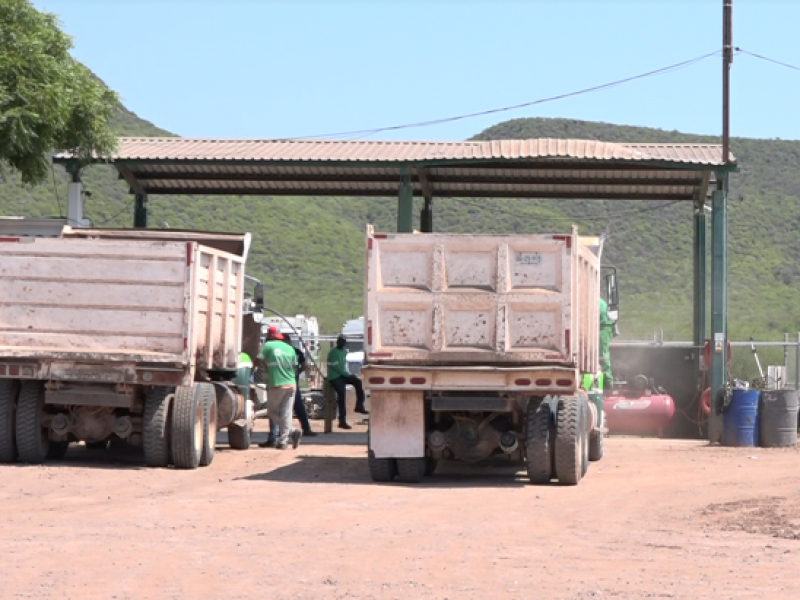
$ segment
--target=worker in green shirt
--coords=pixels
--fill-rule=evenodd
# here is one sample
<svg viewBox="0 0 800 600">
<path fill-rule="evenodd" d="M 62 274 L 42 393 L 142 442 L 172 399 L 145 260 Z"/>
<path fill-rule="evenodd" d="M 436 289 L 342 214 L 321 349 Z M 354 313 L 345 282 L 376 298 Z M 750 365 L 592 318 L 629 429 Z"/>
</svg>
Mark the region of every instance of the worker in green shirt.
<svg viewBox="0 0 800 600">
<path fill-rule="evenodd" d="M 610 346 L 614 330 L 614 323 L 608 315 L 608 306 L 606 301 L 600 297 L 599 318 L 599 357 L 600 367 L 603 374 L 603 385 L 604 389 L 609 389 L 613 387 L 613 383 L 610 353 Z"/>
<path fill-rule="evenodd" d="M 336 392 L 339 418 L 339 427 L 343 429 L 351 429 L 346 420 L 346 385 L 352 385 L 355 389 L 357 398 L 355 412 L 363 414 L 369 414 L 365 407 L 365 397 L 361 380 L 356 376 L 349 373 L 346 360 L 347 352 L 346 346 L 347 340 L 343 335 L 339 335 L 336 341 L 336 347 L 331 349 L 328 355 L 327 365 L 328 369 L 327 379 Z"/>
<path fill-rule="evenodd" d="M 294 450 L 298 447 L 302 433 L 299 429 L 292 429 L 292 412 L 296 388 L 295 370 L 297 365 L 297 357 L 293 347 L 285 343 L 282 335 L 278 332 L 276 327 L 271 327 L 268 332 L 268 340 L 263 347 L 260 353 L 261 359 L 266 363 L 267 375 L 267 405 L 271 431 L 274 423 L 277 422 L 277 430 L 276 448 L 285 450 L 290 437 Z M 271 445 L 270 440 L 259 445 L 264 448 Z"/>
</svg>

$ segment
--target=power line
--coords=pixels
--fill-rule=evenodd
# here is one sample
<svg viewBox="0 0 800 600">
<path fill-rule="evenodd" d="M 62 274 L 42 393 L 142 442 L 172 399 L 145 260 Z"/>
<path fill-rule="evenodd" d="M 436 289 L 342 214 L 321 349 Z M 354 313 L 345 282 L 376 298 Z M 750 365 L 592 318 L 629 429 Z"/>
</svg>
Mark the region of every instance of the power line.
<svg viewBox="0 0 800 600">
<path fill-rule="evenodd" d="M 425 127 L 514 110 L 585 94 L 606 89 L 647 77 L 663 74 L 686 67 L 721 53 L 720 49 L 707 54 L 657 69 L 629 77 L 575 91 L 513 105 L 485 110 L 456 116 L 378 128 L 357 130 L 308 136 L 292 137 L 281 139 L 290 140 L 325 138 L 339 138 L 353 136 L 358 136 L 362 137 L 384 132 L 413 128 Z"/>
<path fill-rule="evenodd" d="M 752 52 L 738 48 L 735 49 L 740 53 L 746 54 L 768 62 L 770 62 L 793 70 L 800 71 L 800 67 L 799 67 L 774 59 Z"/>
</svg>

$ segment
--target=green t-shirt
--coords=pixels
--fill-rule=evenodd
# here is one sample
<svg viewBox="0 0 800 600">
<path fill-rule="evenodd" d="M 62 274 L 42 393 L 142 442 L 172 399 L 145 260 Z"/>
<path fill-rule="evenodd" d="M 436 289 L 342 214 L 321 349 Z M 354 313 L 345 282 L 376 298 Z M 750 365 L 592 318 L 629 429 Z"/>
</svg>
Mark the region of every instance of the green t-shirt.
<svg viewBox="0 0 800 600">
<path fill-rule="evenodd" d="M 263 347 L 260 353 L 261 357 L 265 360 L 267 366 L 268 380 L 269 387 L 278 387 L 295 385 L 295 368 L 297 364 L 297 358 L 293 347 L 280 340 L 270 340 Z"/>
<path fill-rule="evenodd" d="M 335 380 L 342 377 L 347 377 L 350 375 L 346 364 L 347 348 L 341 349 L 335 347 L 329 351 L 327 362 L 328 370 L 328 375 L 327 377 L 329 381 Z"/>
<path fill-rule="evenodd" d="M 600 298 L 599 305 L 599 324 L 601 328 L 608 327 L 613 327 L 613 321 L 609 317 L 607 313 L 608 308 L 607 303 L 603 298 Z"/>
</svg>

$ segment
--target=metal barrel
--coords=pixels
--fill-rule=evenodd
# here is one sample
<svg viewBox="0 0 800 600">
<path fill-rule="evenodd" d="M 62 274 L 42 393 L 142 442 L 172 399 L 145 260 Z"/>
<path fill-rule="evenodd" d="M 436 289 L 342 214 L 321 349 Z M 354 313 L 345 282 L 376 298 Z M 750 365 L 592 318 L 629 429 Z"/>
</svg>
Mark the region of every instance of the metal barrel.
<svg viewBox="0 0 800 600">
<path fill-rule="evenodd" d="M 726 446 L 759 446 L 759 434 L 758 411 L 760 392 L 756 390 L 733 389 L 731 401 L 723 416 L 723 428 L 722 443 Z"/>
<path fill-rule="evenodd" d="M 797 430 L 798 408 L 798 390 L 782 390 L 762 391 L 760 414 L 760 444 L 764 447 L 791 447 L 797 444 L 798 434 Z"/>
</svg>

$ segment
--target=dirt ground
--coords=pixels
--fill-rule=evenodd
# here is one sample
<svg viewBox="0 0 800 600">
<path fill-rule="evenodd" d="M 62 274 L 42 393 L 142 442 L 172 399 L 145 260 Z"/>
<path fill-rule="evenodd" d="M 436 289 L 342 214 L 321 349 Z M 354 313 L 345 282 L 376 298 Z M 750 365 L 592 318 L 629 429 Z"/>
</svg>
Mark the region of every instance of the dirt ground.
<svg viewBox="0 0 800 600">
<path fill-rule="evenodd" d="M 607 439 L 605 460 L 594 464 L 579 487 L 530 486 L 516 469 L 441 465 L 437 474 L 420 485 L 377 485 L 368 481 L 363 426 L 351 433 L 337 433 L 308 440 L 295 452 L 256 448 L 241 453 L 220 446 L 213 466 L 192 472 L 142 468 L 139 454 L 125 450 L 102 452 L 74 446 L 65 460 L 39 467 L 0 465 L 0 549 L 0 598 L 315 598 L 785 598 L 800 598 L 800 451 L 710 447 L 702 442 L 625 438 Z"/>
</svg>

